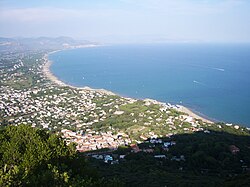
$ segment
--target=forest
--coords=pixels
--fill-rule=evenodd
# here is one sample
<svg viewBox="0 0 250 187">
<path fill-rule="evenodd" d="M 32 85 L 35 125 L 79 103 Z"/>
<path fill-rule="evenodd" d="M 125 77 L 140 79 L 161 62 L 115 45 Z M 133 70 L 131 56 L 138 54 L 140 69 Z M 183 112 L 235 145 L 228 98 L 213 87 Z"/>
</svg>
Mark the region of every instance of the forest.
<svg viewBox="0 0 250 187">
<path fill-rule="evenodd" d="M 165 138 L 164 141 L 175 141 L 176 145 L 165 150 L 160 146 L 156 145 L 154 153 L 148 153 L 142 152 L 136 153 L 132 153 L 130 147 L 121 147 L 112 153 L 113 156 L 120 154 L 125 154 L 125 160 L 117 164 L 110 164 L 94 159 L 86 154 L 77 152 L 74 144 L 66 145 L 60 135 L 41 129 L 31 127 L 27 125 L 21 125 L 19 126 L 12 126 L 2 127 L 0 131 L 0 186 L 136 186 L 140 185 L 145 186 L 248 186 L 250 183 L 250 175 L 248 167 L 250 163 L 249 149 L 250 139 L 248 135 L 237 135 L 224 132 L 220 132 L 212 131 L 208 134 L 204 133 L 182 134 L 175 135 L 170 138 Z M 146 148 L 153 145 L 145 141 L 137 146 L 141 149 Z M 235 145 L 240 149 L 234 154 L 230 148 L 231 143 Z M 157 154 L 165 154 L 166 158 L 157 159 L 152 155 Z M 184 157 L 182 159 L 172 159 Z"/>
</svg>

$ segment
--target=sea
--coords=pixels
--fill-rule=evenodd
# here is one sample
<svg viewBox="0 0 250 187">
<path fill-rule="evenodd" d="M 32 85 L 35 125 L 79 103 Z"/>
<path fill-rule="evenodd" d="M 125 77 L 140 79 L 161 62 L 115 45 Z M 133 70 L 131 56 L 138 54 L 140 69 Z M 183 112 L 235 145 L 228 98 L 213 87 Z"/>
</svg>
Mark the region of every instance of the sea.
<svg viewBox="0 0 250 187">
<path fill-rule="evenodd" d="M 80 87 L 87 86 L 98 89 L 102 88 L 113 92 L 122 96 L 140 99 L 151 98 L 165 103 L 178 104 L 188 107 L 194 112 L 202 116 L 215 121 L 221 122 L 238 124 L 250 127 L 250 44 L 214 44 L 208 43 L 204 44 L 192 43 L 169 43 L 167 44 L 152 44 L 110 45 L 87 48 L 83 48 L 59 51 L 50 55 L 49 58 L 53 63 L 50 69 L 54 75 L 64 82 L 71 85 Z"/>
</svg>

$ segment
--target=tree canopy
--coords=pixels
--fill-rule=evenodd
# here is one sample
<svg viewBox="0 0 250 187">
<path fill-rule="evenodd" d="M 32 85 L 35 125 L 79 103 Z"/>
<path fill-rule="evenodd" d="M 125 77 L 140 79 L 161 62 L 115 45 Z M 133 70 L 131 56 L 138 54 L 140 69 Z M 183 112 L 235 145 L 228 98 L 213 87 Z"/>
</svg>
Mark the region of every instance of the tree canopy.
<svg viewBox="0 0 250 187">
<path fill-rule="evenodd" d="M 108 181 L 103 178 L 100 178 L 96 170 L 88 165 L 84 157 L 78 154 L 75 150 L 74 145 L 67 146 L 63 140 L 58 136 L 50 132 L 25 125 L 18 126 L 9 126 L 1 130 L 0 131 L 0 164 L 1 168 L 0 173 L 0 186 L 120 186 L 120 182 L 115 179 L 112 179 Z"/>
</svg>

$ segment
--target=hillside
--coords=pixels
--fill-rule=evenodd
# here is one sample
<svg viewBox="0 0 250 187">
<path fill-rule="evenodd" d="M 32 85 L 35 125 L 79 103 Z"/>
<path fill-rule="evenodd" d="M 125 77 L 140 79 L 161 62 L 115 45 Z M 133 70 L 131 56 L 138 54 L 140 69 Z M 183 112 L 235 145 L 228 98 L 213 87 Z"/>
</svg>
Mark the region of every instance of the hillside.
<svg viewBox="0 0 250 187">
<path fill-rule="evenodd" d="M 78 46 L 90 44 L 96 44 L 94 43 L 89 41 L 83 40 L 76 40 L 72 38 L 63 36 L 54 38 L 48 37 L 28 38 L 1 38 L 0 39 L 0 51 L 4 52 L 5 51 L 18 51 L 20 52 L 36 50 L 56 50 L 61 49 L 68 48 L 72 46 Z"/>
<path fill-rule="evenodd" d="M 78 47 L 80 43 L 68 38 L 58 38 L 52 39 L 43 37 L 36 39 L 0 39 L 1 47 L 5 49 L 0 51 L 0 124 L 2 129 L 0 133 L 0 152 L 1 180 L 0 186 L 136 186 L 140 185 L 145 186 L 240 186 L 249 185 L 250 159 L 250 133 L 249 128 L 236 124 L 215 123 L 202 120 L 181 111 L 179 106 L 172 104 L 159 102 L 149 99 L 142 100 L 118 96 L 105 90 L 96 90 L 89 88 L 77 88 L 63 84 L 61 86 L 47 77 L 44 68 L 49 62 L 47 58 L 49 52 L 62 49 L 65 42 L 72 44 L 68 48 Z"/>
</svg>

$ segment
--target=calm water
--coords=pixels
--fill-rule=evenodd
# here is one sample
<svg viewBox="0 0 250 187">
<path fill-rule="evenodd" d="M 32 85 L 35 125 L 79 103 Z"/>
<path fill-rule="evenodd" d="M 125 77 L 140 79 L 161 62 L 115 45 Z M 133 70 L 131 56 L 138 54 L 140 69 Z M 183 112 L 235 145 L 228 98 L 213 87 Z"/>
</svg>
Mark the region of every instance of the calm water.
<svg viewBox="0 0 250 187">
<path fill-rule="evenodd" d="M 135 45 L 109 46 L 69 50 L 63 51 L 50 55 L 50 59 L 54 61 L 51 67 L 52 72 L 60 79 L 65 82 L 75 86 L 89 86 L 93 88 L 103 88 L 112 91 L 121 95 L 137 98 L 152 98 L 160 101 L 174 103 L 180 103 L 190 108 L 207 116 L 211 119 L 215 119 L 220 121 L 237 123 L 250 126 L 250 45 L 241 44 L 165 44 L 157 45 Z"/>
</svg>

